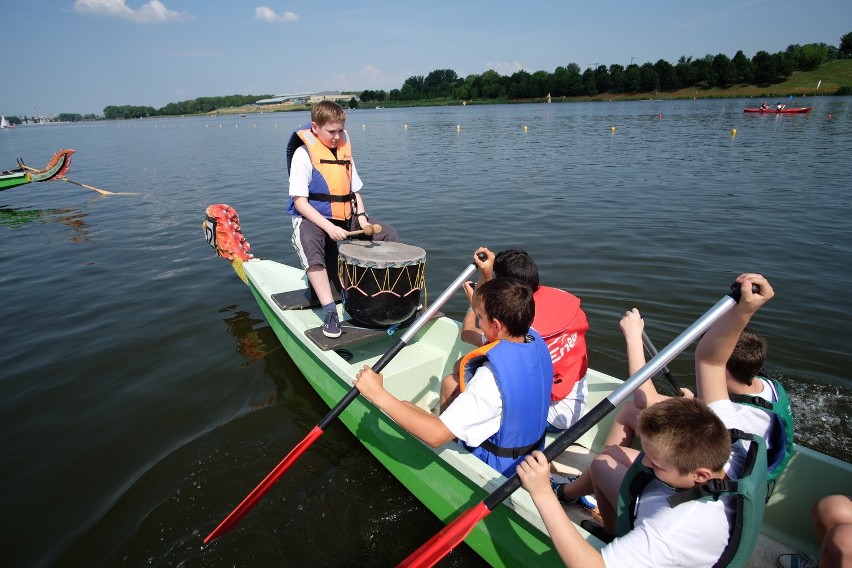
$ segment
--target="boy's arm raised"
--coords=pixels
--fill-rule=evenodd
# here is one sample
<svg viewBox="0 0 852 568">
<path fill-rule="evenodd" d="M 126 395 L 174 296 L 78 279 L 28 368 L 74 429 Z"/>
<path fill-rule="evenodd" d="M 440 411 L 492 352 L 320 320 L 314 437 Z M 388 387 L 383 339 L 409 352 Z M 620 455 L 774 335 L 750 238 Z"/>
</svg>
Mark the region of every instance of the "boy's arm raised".
<svg viewBox="0 0 852 568">
<path fill-rule="evenodd" d="M 726 381 L 726 364 L 734 349 L 741 333 L 755 312 L 774 296 L 774 291 L 768 281 L 762 275 L 754 273 L 746 273 L 739 276 L 736 281 L 741 285 L 740 298 L 736 306 L 724 316 L 704 334 L 696 349 L 695 356 L 696 382 L 699 397 L 707 403 L 729 398 Z M 757 292 L 753 291 L 752 286 L 757 286 Z"/>
</svg>

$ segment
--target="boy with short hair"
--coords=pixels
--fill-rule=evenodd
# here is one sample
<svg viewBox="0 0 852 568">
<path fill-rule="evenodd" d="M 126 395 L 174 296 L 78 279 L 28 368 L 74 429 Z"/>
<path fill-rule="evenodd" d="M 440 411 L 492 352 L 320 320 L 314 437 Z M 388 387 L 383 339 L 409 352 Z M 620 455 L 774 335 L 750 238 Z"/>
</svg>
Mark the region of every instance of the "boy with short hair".
<svg viewBox="0 0 852 568">
<path fill-rule="evenodd" d="M 466 356 L 461 379 L 461 392 L 438 417 L 406 401 L 400 401 L 383 388 L 383 377 L 365 365 L 356 376 L 355 385 L 363 395 L 413 435 L 434 448 L 456 438 L 475 455 L 499 472 L 508 476 L 514 473 L 515 467 L 531 450 L 542 449 L 552 381 L 552 365 L 549 353 L 541 337 L 529 328 L 535 311 L 531 288 L 514 279 L 506 278 L 487 281 L 473 290 L 471 283 L 465 283 L 465 291 L 471 299 L 471 306 L 489 343 Z"/>
<path fill-rule="evenodd" d="M 588 320 L 578 297 L 563 290 L 540 285 L 538 266 L 526 251 L 515 249 L 507 249 L 495 254 L 485 247 L 481 247 L 474 253 L 474 261 L 480 269 L 480 283 L 496 278 L 508 277 L 518 279 L 531 287 L 536 308 L 532 327 L 542 336 L 548 347 L 553 364 L 553 372 L 550 405 L 548 412 L 548 431 L 559 432 L 569 427 L 579 419 L 585 409 L 585 401 L 588 394 L 586 376 L 588 368 L 588 359 L 585 335 L 589 328 Z M 477 346 L 485 342 L 481 330 L 477 328 L 474 313 L 468 312 L 463 323 L 462 340 Z M 457 374 L 446 376 L 442 385 L 442 404 L 447 404 L 455 394 L 458 384 Z M 485 260 L 480 259 L 479 254 L 485 254 Z"/>
<path fill-rule="evenodd" d="M 355 168 L 348 134 L 345 129 L 345 112 L 339 104 L 331 101 L 321 101 L 311 108 L 311 122 L 297 129 L 291 136 L 287 149 L 287 164 L 289 175 L 289 196 L 288 213 L 292 216 L 293 232 L 292 242 L 312 288 L 325 313 L 322 331 L 327 337 L 340 337 L 341 332 L 327 267 L 337 265 L 337 242 L 349 238 L 347 231 L 362 229 L 371 224 L 380 224 L 383 230 L 370 236 L 358 236 L 379 241 L 398 241 L 397 230 L 376 218 L 367 216 L 360 190 L 364 186 Z M 353 227 L 353 220 L 357 220 L 357 227 Z"/>
<path fill-rule="evenodd" d="M 516 469 L 540 513 L 557 550 L 567 566 L 713 566 L 725 551 L 735 525 L 732 511 L 726 506 L 730 498 L 689 500 L 673 506 L 668 499 L 682 492 L 705 484 L 710 480 L 737 479 L 746 469 L 747 446 L 741 440 L 732 444 L 728 429 L 740 429 L 741 424 L 725 385 L 725 365 L 743 328 L 751 317 L 774 293 L 766 279 L 757 274 L 743 274 L 737 279 L 742 288 L 739 303 L 704 334 L 696 351 L 696 375 L 701 399 L 672 398 L 648 407 L 641 413 L 638 428 L 645 450 L 642 463 L 653 470 L 655 478 L 642 490 L 633 513 L 633 528 L 598 551 L 584 540 L 565 513 L 550 486 L 550 468 L 543 454 L 535 452 Z M 628 470 L 640 454 L 632 448 L 610 445 L 596 457 L 589 470 L 606 532 L 615 533 L 617 507 Z M 756 486 L 765 488 L 763 471 L 753 472 L 764 480 Z M 752 292 L 752 283 L 760 287 L 758 292 Z"/>
</svg>

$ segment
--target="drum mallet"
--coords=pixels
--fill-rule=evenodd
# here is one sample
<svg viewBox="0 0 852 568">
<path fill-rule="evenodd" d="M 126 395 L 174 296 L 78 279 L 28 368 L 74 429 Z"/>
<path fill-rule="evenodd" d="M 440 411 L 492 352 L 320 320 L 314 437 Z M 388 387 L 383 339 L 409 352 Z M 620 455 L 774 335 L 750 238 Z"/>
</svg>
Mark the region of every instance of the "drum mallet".
<svg viewBox="0 0 852 568">
<path fill-rule="evenodd" d="M 347 236 L 353 236 L 361 234 L 365 234 L 367 236 L 371 236 L 378 233 L 382 231 L 381 225 L 377 224 L 369 224 L 364 229 L 353 231 L 347 232 Z"/>
</svg>

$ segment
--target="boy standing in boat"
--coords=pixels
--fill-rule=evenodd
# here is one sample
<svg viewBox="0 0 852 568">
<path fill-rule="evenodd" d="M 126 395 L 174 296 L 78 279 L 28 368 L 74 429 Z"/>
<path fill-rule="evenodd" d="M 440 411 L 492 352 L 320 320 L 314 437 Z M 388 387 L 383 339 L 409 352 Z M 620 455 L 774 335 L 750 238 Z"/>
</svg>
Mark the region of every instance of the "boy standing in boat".
<svg viewBox="0 0 852 568">
<path fill-rule="evenodd" d="M 616 519 L 623 532 L 599 552 L 584 540 L 565 513 L 550 487 L 550 468 L 543 454 L 535 452 L 518 467 L 517 472 L 541 514 L 556 549 L 567 566 L 685 566 L 704 567 L 714 565 L 724 553 L 751 554 L 748 550 L 726 550 L 733 531 L 738 524 L 746 530 L 759 530 L 763 510 L 751 519 L 735 518 L 728 505 L 731 498 L 690 500 L 678 503 L 669 499 L 714 480 L 738 479 L 747 469 L 746 459 L 749 449 L 740 440 L 732 444 L 729 429 L 741 429 L 741 423 L 726 388 L 725 367 L 740 334 L 754 313 L 775 294 L 767 280 L 758 274 L 743 274 L 737 280 L 741 285 L 741 298 L 736 306 L 707 331 L 696 349 L 696 373 L 699 392 L 703 399 L 671 398 L 645 409 L 640 416 L 638 428 L 645 452 L 619 446 L 609 446 L 593 461 L 590 471 L 605 530 L 611 534 L 616 533 Z M 654 479 L 641 490 L 632 509 L 618 508 L 620 495 L 630 492 L 629 470 L 637 458 L 653 471 Z M 757 479 L 754 487 L 765 489 L 765 473 L 751 468 Z M 752 292 L 752 284 L 759 286 L 759 292 Z M 631 528 L 625 533 L 625 521 Z M 723 470 L 730 461 L 730 471 Z"/>
<path fill-rule="evenodd" d="M 362 229 L 371 224 L 381 224 L 382 231 L 371 236 L 374 241 L 398 241 L 397 230 L 378 219 L 367 216 L 360 190 L 363 185 L 355 167 L 348 135 L 345 129 L 345 112 L 339 104 L 331 101 L 322 101 L 312 106 L 310 123 L 293 132 L 287 147 L 287 163 L 289 175 L 289 196 L 288 213 L 292 216 L 293 232 L 292 242 L 309 281 L 325 313 L 322 331 L 327 337 L 340 337 L 341 331 L 327 269 L 329 265 L 337 267 L 337 242 L 349 238 L 348 231 Z"/>
<path fill-rule="evenodd" d="M 480 459 L 505 476 L 512 475 L 517 464 L 530 452 L 543 447 L 552 380 L 552 365 L 549 352 L 541 336 L 530 328 L 535 310 L 532 290 L 522 282 L 511 278 L 489 280 L 473 290 L 470 282 L 464 285 L 482 330 L 489 342 L 463 358 L 460 393 L 439 417 L 408 402 L 398 400 L 383 387 L 382 376 L 365 365 L 356 376 L 355 385 L 363 395 L 413 435 L 432 447 L 437 447 L 456 439 Z"/>
<path fill-rule="evenodd" d="M 505 250 L 495 254 L 487 248 L 481 246 L 473 255 L 480 272 L 480 284 L 495 278 L 511 277 L 524 282 L 534 291 L 535 315 L 531 326 L 543 337 L 548 347 L 553 365 L 553 371 L 550 407 L 548 411 L 548 431 L 559 432 L 574 424 L 583 413 L 588 392 L 586 377 L 588 362 L 585 336 L 589 326 L 586 315 L 580 306 L 581 302 L 579 298 L 563 290 L 540 285 L 539 272 L 536 264 L 526 251 L 513 249 Z M 463 324 L 462 339 L 478 347 L 488 341 L 477 326 L 475 314 L 470 310 L 465 317 Z M 458 374 L 446 376 L 442 383 L 441 399 L 443 408 L 458 393 Z M 486 255 L 484 260 L 480 258 L 480 254 Z"/>
</svg>

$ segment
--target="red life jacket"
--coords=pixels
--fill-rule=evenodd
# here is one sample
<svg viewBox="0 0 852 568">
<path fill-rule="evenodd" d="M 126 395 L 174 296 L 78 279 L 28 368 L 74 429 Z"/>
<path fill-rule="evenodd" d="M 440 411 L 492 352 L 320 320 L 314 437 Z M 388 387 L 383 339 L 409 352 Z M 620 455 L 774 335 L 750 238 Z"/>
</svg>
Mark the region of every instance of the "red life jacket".
<svg viewBox="0 0 852 568">
<path fill-rule="evenodd" d="M 580 299 L 570 293 L 551 287 L 541 286 L 534 294 L 536 310 L 532 326 L 544 339 L 549 349 L 554 368 L 553 385 L 551 393 L 551 401 L 556 402 L 568 396 L 576 383 L 586 375 L 588 368 L 588 359 L 585 336 L 589 328 L 587 318 L 580 306 Z"/>
</svg>

